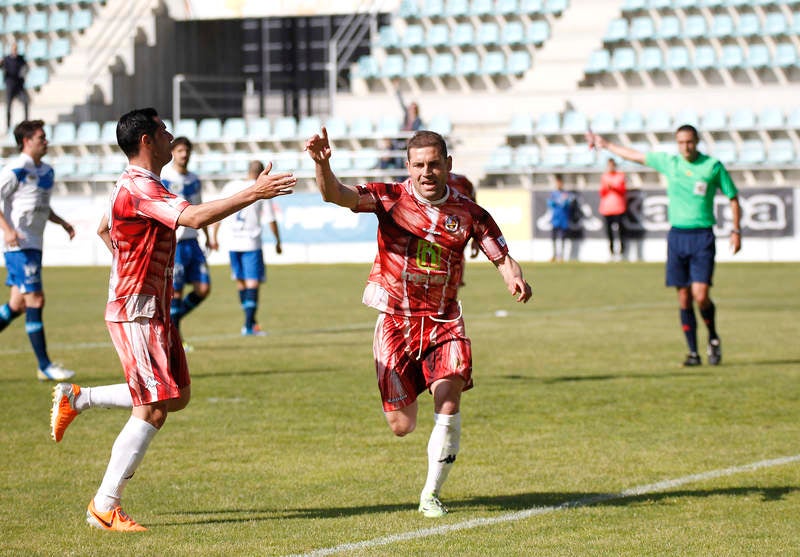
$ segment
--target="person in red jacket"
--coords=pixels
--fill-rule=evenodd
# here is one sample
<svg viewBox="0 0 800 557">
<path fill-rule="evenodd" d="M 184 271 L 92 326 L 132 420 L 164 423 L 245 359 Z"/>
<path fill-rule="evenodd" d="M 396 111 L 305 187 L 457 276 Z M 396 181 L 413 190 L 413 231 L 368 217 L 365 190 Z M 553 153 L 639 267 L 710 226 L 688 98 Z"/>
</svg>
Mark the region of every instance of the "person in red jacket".
<svg viewBox="0 0 800 557">
<path fill-rule="evenodd" d="M 625 250 L 625 234 L 623 218 L 627 208 L 626 193 L 626 177 L 625 173 L 617 170 L 615 158 L 608 158 L 606 170 L 601 177 L 599 193 L 600 197 L 599 212 L 605 219 L 607 236 L 609 241 L 609 247 L 612 260 L 618 261 L 622 260 Z M 614 231 L 618 236 L 619 251 L 615 253 Z"/>
</svg>

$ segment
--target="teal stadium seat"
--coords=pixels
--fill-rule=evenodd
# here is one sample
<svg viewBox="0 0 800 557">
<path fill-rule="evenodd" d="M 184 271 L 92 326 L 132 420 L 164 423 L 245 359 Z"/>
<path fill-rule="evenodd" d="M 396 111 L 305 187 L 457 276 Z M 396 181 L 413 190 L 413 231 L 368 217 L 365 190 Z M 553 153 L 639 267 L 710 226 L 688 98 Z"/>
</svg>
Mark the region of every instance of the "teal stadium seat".
<svg viewBox="0 0 800 557">
<path fill-rule="evenodd" d="M 22 34 L 27 31 L 27 27 L 25 14 L 16 12 L 6 15 L 4 30 L 6 34 Z"/>
<path fill-rule="evenodd" d="M 68 179 L 74 177 L 77 173 L 77 164 L 75 155 L 64 154 L 66 155 L 61 155 L 52 160 L 51 163 L 56 179 Z"/>
<path fill-rule="evenodd" d="M 374 128 L 372 120 L 367 116 L 361 116 L 355 118 L 350 124 L 350 136 L 360 139 L 371 137 L 374 133 Z"/>
<path fill-rule="evenodd" d="M 363 55 L 359 57 L 356 67 L 357 76 L 363 79 L 371 79 L 376 77 L 380 74 L 380 69 L 377 60 L 373 57 L 369 55 Z"/>
<path fill-rule="evenodd" d="M 111 176 L 115 178 L 119 176 L 126 167 L 127 163 L 125 157 L 120 154 L 112 154 L 114 155 L 104 156 L 101 160 L 100 165 L 100 172 L 102 175 Z M 116 127 L 116 122 L 114 122 L 114 123 Z"/>
<path fill-rule="evenodd" d="M 213 176 L 225 173 L 225 162 L 220 154 L 211 154 L 213 155 L 200 156 L 196 161 L 198 169 L 197 170 L 201 176 Z"/>
<path fill-rule="evenodd" d="M 589 75 L 604 73 L 610 70 L 611 64 L 611 57 L 609 52 L 604 49 L 592 51 L 589 57 L 585 70 L 586 74 Z"/>
<path fill-rule="evenodd" d="M 520 11 L 519 0 L 497 0 L 495 7 L 495 12 L 497 15 L 504 16 L 517 15 Z"/>
<path fill-rule="evenodd" d="M 100 143 L 101 131 L 100 123 L 95 121 L 87 121 L 79 124 L 77 128 L 76 137 L 77 143 L 91 145 Z"/>
<path fill-rule="evenodd" d="M 494 0 L 472 0 L 470 3 L 469 14 L 473 16 L 492 16 L 495 12 Z"/>
<path fill-rule="evenodd" d="M 614 43 L 626 41 L 628 37 L 628 21 L 623 18 L 617 18 L 610 21 L 603 39 L 605 43 Z"/>
<path fill-rule="evenodd" d="M 405 76 L 413 78 L 425 77 L 430 74 L 430 60 L 427 54 L 421 53 L 417 53 L 410 56 L 406 64 Z"/>
<path fill-rule="evenodd" d="M 530 53 L 526 51 L 512 51 L 508 58 L 508 74 L 521 75 L 528 71 L 532 66 L 532 61 Z"/>
<path fill-rule="evenodd" d="M 449 43 L 449 27 L 445 24 L 435 24 L 430 26 L 427 32 L 426 42 L 428 46 L 437 47 L 447 46 Z"/>
<path fill-rule="evenodd" d="M 72 122 L 59 122 L 54 125 L 51 140 L 53 144 L 63 145 L 64 144 L 74 144 L 76 139 L 76 125 Z"/>
<path fill-rule="evenodd" d="M 253 119 L 248 122 L 248 133 L 247 135 L 248 139 L 255 141 L 266 141 L 272 136 L 272 126 L 269 118 L 263 117 Z"/>
<path fill-rule="evenodd" d="M 674 130 L 683 125 L 688 124 L 696 127 L 699 127 L 700 120 L 697 113 L 694 109 L 687 109 L 680 110 L 673 118 L 673 123 L 671 127 Z"/>
<path fill-rule="evenodd" d="M 455 58 L 453 54 L 448 52 L 446 53 L 440 53 L 435 55 L 431 64 L 431 75 L 441 77 L 455 74 L 456 70 Z"/>
<path fill-rule="evenodd" d="M 682 37 L 686 39 L 702 39 L 708 35 L 708 27 L 705 18 L 701 15 L 689 15 L 684 21 Z"/>
<path fill-rule="evenodd" d="M 342 174 L 351 171 L 353 168 L 352 164 L 353 152 L 348 150 L 336 150 L 336 156 L 330 159 L 330 165 L 334 173 Z M 288 170 L 297 167 L 299 161 L 295 153 L 282 152 L 279 154 L 282 167 Z"/>
<path fill-rule="evenodd" d="M 534 132 L 534 124 L 533 117 L 527 113 L 520 114 L 516 114 L 512 115 L 507 132 L 505 133 L 510 137 L 518 137 L 516 136 L 528 137 L 532 136 Z"/>
<path fill-rule="evenodd" d="M 757 115 L 752 109 L 745 107 L 736 110 L 731 114 L 729 123 L 732 128 L 738 130 L 752 130 L 757 128 Z"/>
<path fill-rule="evenodd" d="M 648 16 L 641 16 L 635 18 L 631 21 L 628 33 L 628 37 L 630 40 L 641 41 L 651 40 L 655 35 L 655 25 L 652 19 Z"/>
<path fill-rule="evenodd" d="M 444 0 L 427 0 L 422 3 L 420 11 L 420 15 L 425 16 L 431 18 L 438 18 L 442 16 L 445 12 Z"/>
<path fill-rule="evenodd" d="M 568 152 L 568 164 L 573 167 L 591 167 L 597 165 L 597 151 L 593 149 L 589 149 L 585 144 L 581 145 L 577 145 L 570 148 Z"/>
<path fill-rule="evenodd" d="M 207 118 L 200 120 L 197 130 L 197 138 L 199 141 L 210 142 L 220 142 L 222 139 L 222 121 L 217 118 Z"/>
<path fill-rule="evenodd" d="M 48 15 L 46 11 L 35 11 L 28 16 L 27 21 L 27 28 L 28 32 L 43 34 L 49 30 Z"/>
<path fill-rule="evenodd" d="M 549 144 L 542 153 L 541 164 L 543 167 L 556 168 L 566 167 L 569 161 L 570 148 L 564 145 Z"/>
<path fill-rule="evenodd" d="M 511 21 L 506 24 L 503 29 L 503 32 L 500 39 L 501 44 L 512 46 L 522 45 L 525 41 L 525 29 L 523 23 L 518 21 Z"/>
<path fill-rule="evenodd" d="M 501 145 L 492 150 L 492 151 L 486 165 L 486 169 L 489 171 L 500 172 L 509 170 L 513 165 L 514 151 L 512 147 L 508 145 Z"/>
<path fill-rule="evenodd" d="M 749 67 L 755 69 L 761 69 L 769 67 L 772 63 L 770 50 L 768 46 L 764 44 L 752 44 L 748 46 L 748 50 L 745 62 L 746 67 Z"/>
<path fill-rule="evenodd" d="M 778 139 L 773 141 L 766 153 L 766 161 L 769 163 L 779 165 L 783 165 L 796 162 L 796 156 L 794 146 L 790 139 Z"/>
<path fill-rule="evenodd" d="M 589 126 L 588 121 L 584 113 L 577 111 L 569 110 L 564 112 L 562 117 L 561 132 L 568 134 L 582 134 L 586 132 Z"/>
<path fill-rule="evenodd" d="M 225 161 L 225 169 L 228 174 L 241 175 L 245 175 L 249 168 L 249 162 L 257 157 L 246 151 L 236 151 L 230 155 L 232 156 L 227 157 Z M 268 161 L 270 157 L 265 157 L 264 164 Z"/>
<path fill-rule="evenodd" d="M 469 23 L 458 23 L 452 31 L 451 40 L 451 46 L 472 46 L 475 42 L 475 36 L 474 27 Z"/>
<path fill-rule="evenodd" d="M 493 52 L 488 52 L 482 61 L 480 73 L 486 75 L 498 75 L 507 73 L 507 67 L 505 54 L 502 52 L 497 51 Z"/>
<path fill-rule="evenodd" d="M 650 72 L 660 71 L 664 67 L 663 52 L 659 47 L 646 47 L 641 52 L 639 56 L 638 69 Z"/>
<path fill-rule="evenodd" d="M 420 25 L 408 25 L 401 37 L 401 46 L 408 48 L 417 48 L 423 46 L 425 43 L 425 29 Z"/>
<path fill-rule="evenodd" d="M 737 152 L 736 147 L 733 141 L 725 140 L 717 140 L 711 150 L 710 155 L 716 158 L 725 165 L 731 165 L 737 162 Z"/>
<path fill-rule="evenodd" d="M 352 169 L 357 171 L 360 170 L 369 170 L 377 168 L 379 167 L 380 153 L 378 150 L 371 148 L 366 148 L 353 153 L 352 160 Z"/>
<path fill-rule="evenodd" d="M 380 76 L 387 78 L 396 78 L 401 77 L 404 73 L 404 58 L 399 54 L 387 55 L 380 69 Z"/>
<path fill-rule="evenodd" d="M 778 36 L 787 36 L 790 32 L 790 26 L 789 22 L 784 14 L 780 12 L 770 12 L 766 14 L 764 24 L 764 34 L 775 37 Z"/>
<path fill-rule="evenodd" d="M 42 87 L 49 79 L 49 71 L 45 67 L 35 66 L 30 69 L 26 78 L 26 87 L 36 89 Z"/>
<path fill-rule="evenodd" d="M 456 61 L 456 75 L 469 76 L 478 74 L 480 70 L 480 59 L 476 52 L 466 52 L 459 56 Z"/>
<path fill-rule="evenodd" d="M 415 0 L 402 0 L 398 9 L 398 14 L 400 18 L 407 19 L 412 19 L 420 17 L 420 11 L 419 6 Z"/>
<path fill-rule="evenodd" d="M 800 108 L 796 108 L 790 112 L 787 116 L 786 121 L 786 126 L 791 129 L 800 129 Z"/>
<path fill-rule="evenodd" d="M 681 35 L 681 23 L 677 16 L 671 15 L 663 17 L 660 22 L 656 33 L 655 38 L 668 41 L 678 39 Z"/>
<path fill-rule="evenodd" d="M 617 48 L 613 51 L 611 59 L 611 69 L 620 72 L 629 72 L 635 70 L 636 66 L 636 53 L 633 48 L 623 47 L 621 48 Z"/>
<path fill-rule="evenodd" d="M 48 52 L 48 58 L 58 60 L 68 56 L 71 50 L 71 45 L 69 39 L 63 38 L 56 38 L 50 42 Z"/>
<path fill-rule="evenodd" d="M 595 114 L 591 119 L 591 127 L 594 132 L 603 134 L 614 132 L 616 129 L 616 120 L 614 114 L 610 112 L 602 111 Z"/>
<path fill-rule="evenodd" d="M 543 13 L 544 9 L 544 0 L 520 0 L 520 6 L 519 11 L 523 14 L 534 15 Z"/>
<path fill-rule="evenodd" d="M 278 140 L 288 140 L 296 138 L 298 134 L 297 122 L 295 118 L 291 116 L 284 116 L 276 119 L 273 128 L 271 138 Z"/>
<path fill-rule="evenodd" d="M 763 109 L 758 116 L 758 124 L 759 128 L 769 130 L 780 130 L 785 128 L 785 120 L 783 110 L 779 107 L 775 106 L 771 106 Z"/>
<path fill-rule="evenodd" d="M 385 115 L 380 116 L 375 129 L 376 133 L 382 137 L 395 137 L 400 133 L 401 127 L 401 122 L 399 117 L 394 115 Z"/>
<path fill-rule="evenodd" d="M 621 132 L 628 133 L 642 133 L 646 130 L 644 117 L 643 117 L 642 113 L 637 110 L 626 110 L 621 113 L 618 123 L 618 128 Z"/>
<path fill-rule="evenodd" d="M 742 13 L 739 18 L 736 35 L 742 37 L 756 37 L 761 35 L 761 24 L 758 15 L 754 13 Z"/>
<path fill-rule="evenodd" d="M 622 7 L 622 12 L 637 12 L 644 11 L 648 8 L 647 0 L 625 0 L 625 1 Z"/>
<path fill-rule="evenodd" d="M 77 177 L 92 178 L 100 173 L 101 163 L 101 158 L 96 155 L 87 155 L 76 158 L 76 169 L 75 176 Z"/>
<path fill-rule="evenodd" d="M 116 145 L 117 141 L 116 134 L 117 121 L 106 121 L 101 125 L 100 140 L 101 142 L 108 145 Z"/>
<path fill-rule="evenodd" d="M 548 22 L 544 20 L 536 20 L 530 23 L 529 23 L 526 29 L 526 42 L 539 46 L 546 42 L 550 37 L 550 26 Z"/>
<path fill-rule="evenodd" d="M 741 148 L 739 154 L 739 163 L 746 165 L 759 165 L 767 160 L 767 155 L 765 147 L 763 143 L 760 139 L 749 139 L 742 142 Z"/>
<path fill-rule="evenodd" d="M 50 13 L 49 26 L 50 31 L 58 33 L 66 33 L 71 29 L 69 12 L 64 10 L 58 10 Z"/>
<path fill-rule="evenodd" d="M 710 36 L 716 38 L 734 37 L 735 33 L 735 25 L 732 17 L 727 14 L 715 14 L 713 17 L 710 29 Z"/>
<path fill-rule="evenodd" d="M 792 19 L 791 32 L 795 35 L 800 35 L 800 11 L 794 11 L 792 14 Z"/>
<path fill-rule="evenodd" d="M 339 138 L 345 138 L 348 134 L 347 123 L 342 117 L 336 116 L 330 116 L 324 123 L 330 137 Z M 317 133 L 320 133 L 321 128 L 317 128 L 312 131 L 308 125 L 303 125 L 303 130 L 307 132 L 300 137 L 309 137 Z"/>
<path fill-rule="evenodd" d="M 545 0 L 543 11 L 544 13 L 558 15 L 564 12 L 569 6 L 569 0 Z"/>
<path fill-rule="evenodd" d="M 735 69 L 744 67 L 745 63 L 744 53 L 738 45 L 731 44 L 723 46 L 719 61 L 720 67 L 728 69 Z"/>
<path fill-rule="evenodd" d="M 469 0 L 447 0 L 444 13 L 448 16 L 458 18 L 470 16 Z M 441 15 L 440 11 L 437 15 Z"/>
<path fill-rule="evenodd" d="M 500 31 L 499 26 L 495 23 L 481 23 L 476 34 L 476 40 L 478 44 L 485 46 L 491 46 L 498 45 L 500 41 Z"/>
<path fill-rule="evenodd" d="M 183 118 L 175 123 L 173 134 L 176 137 L 183 136 L 193 141 L 197 138 L 197 124 L 196 120 L 189 118 Z"/>
<path fill-rule="evenodd" d="M 539 164 L 541 159 L 539 145 L 526 143 L 516 147 L 513 154 L 513 167 L 521 170 L 524 169 L 529 169 Z"/>
<path fill-rule="evenodd" d="M 452 133 L 452 123 L 449 117 L 443 114 L 437 114 L 430 119 L 426 126 L 427 129 L 436 132 L 445 137 Z"/>
<path fill-rule="evenodd" d="M 725 110 L 718 108 L 713 108 L 706 111 L 703 115 L 701 121 L 701 126 L 703 130 L 714 131 L 718 131 L 726 129 L 727 121 L 728 119 Z"/>
<path fill-rule="evenodd" d="M 798 59 L 797 50 L 793 43 L 778 43 L 775 48 L 775 53 L 773 59 L 774 66 L 782 68 L 792 68 L 798 65 Z"/>
<path fill-rule="evenodd" d="M 556 112 L 546 112 L 541 114 L 537 120 L 535 131 L 540 134 L 549 135 L 554 135 L 559 133 L 561 129 L 561 116 Z"/>
<path fill-rule="evenodd" d="M 717 67 L 717 58 L 716 53 L 713 47 L 709 45 L 701 45 L 696 47 L 694 55 L 693 66 L 694 67 L 700 70 L 708 70 Z"/>
<path fill-rule="evenodd" d="M 26 50 L 26 57 L 28 60 L 43 61 L 48 58 L 48 42 L 44 39 L 37 39 L 30 42 Z"/>
<path fill-rule="evenodd" d="M 229 118 L 225 120 L 222 126 L 221 138 L 227 142 L 243 141 L 247 136 L 247 126 L 246 121 L 242 118 L 236 117 L 234 118 Z"/>
<path fill-rule="evenodd" d="M 90 27 L 92 23 L 92 12 L 87 9 L 81 9 L 72 13 L 70 19 L 70 26 L 72 31 L 82 31 Z"/>
<path fill-rule="evenodd" d="M 673 6 L 672 4 L 672 0 L 649 0 L 648 4 L 650 8 L 660 12 L 666 10 L 672 10 Z"/>
<path fill-rule="evenodd" d="M 389 50 L 395 49 L 399 47 L 401 42 L 398 34 L 395 28 L 390 25 L 382 26 L 378 31 L 378 45 L 383 48 Z"/>
</svg>

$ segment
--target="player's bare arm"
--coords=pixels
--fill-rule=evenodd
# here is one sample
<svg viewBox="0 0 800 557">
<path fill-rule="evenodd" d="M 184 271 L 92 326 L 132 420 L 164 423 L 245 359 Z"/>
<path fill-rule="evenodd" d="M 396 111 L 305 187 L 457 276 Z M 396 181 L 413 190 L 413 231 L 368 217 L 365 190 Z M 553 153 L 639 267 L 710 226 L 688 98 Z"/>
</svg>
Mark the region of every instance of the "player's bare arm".
<svg viewBox="0 0 800 557">
<path fill-rule="evenodd" d="M 189 205 L 181 213 L 177 224 L 199 229 L 221 220 L 260 199 L 270 199 L 278 196 L 291 194 L 297 181 L 293 174 L 289 173 L 268 174 L 273 167 L 270 161 L 253 185 L 229 197 L 196 205 Z"/>
<path fill-rule="evenodd" d="M 113 253 L 113 246 L 110 235 L 109 226 L 109 221 L 108 216 L 104 214 L 98 226 L 97 232 L 98 236 L 102 239 L 108 250 Z"/>
<path fill-rule="evenodd" d="M 16 230 L 12 227 L 4 217 L 2 213 L 0 213 L 0 229 L 3 233 L 5 244 L 10 248 L 17 247 L 19 242 L 20 236 Z"/>
<path fill-rule="evenodd" d="M 733 224 L 733 230 L 730 237 L 729 243 L 731 251 L 734 254 L 738 253 L 741 249 L 741 230 L 740 226 L 741 218 L 741 208 L 738 197 L 734 197 L 730 202 Z"/>
<path fill-rule="evenodd" d="M 645 153 L 632 148 L 627 147 L 610 142 L 598 134 L 591 132 L 585 134 L 588 143 L 590 147 L 594 147 L 598 149 L 603 149 L 608 151 L 627 160 L 641 164 L 645 164 Z"/>
<path fill-rule="evenodd" d="M 316 134 L 307 140 L 305 149 L 315 163 L 316 177 L 316 182 L 324 201 L 330 202 L 347 208 L 355 209 L 358 199 L 356 187 L 346 185 L 339 181 L 330 167 L 330 160 L 332 152 L 326 129 L 323 125 L 321 129 L 321 135 Z"/>
<path fill-rule="evenodd" d="M 532 288 L 525 280 L 520 265 L 510 255 L 506 255 L 503 259 L 493 262 L 502 276 L 510 293 L 516 297 L 517 302 L 526 303 L 532 296 Z"/>
<path fill-rule="evenodd" d="M 74 227 L 68 222 L 51 210 L 48 219 L 49 221 L 60 225 L 65 231 L 69 236 L 70 240 L 74 239 L 75 233 Z"/>
</svg>

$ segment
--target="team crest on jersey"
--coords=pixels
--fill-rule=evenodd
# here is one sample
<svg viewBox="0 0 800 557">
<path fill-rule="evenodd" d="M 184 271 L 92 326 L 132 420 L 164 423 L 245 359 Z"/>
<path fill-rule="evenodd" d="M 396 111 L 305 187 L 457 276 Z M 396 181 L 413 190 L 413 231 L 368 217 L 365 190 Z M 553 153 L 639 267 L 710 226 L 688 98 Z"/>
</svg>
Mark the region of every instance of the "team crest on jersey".
<svg viewBox="0 0 800 557">
<path fill-rule="evenodd" d="M 444 228 L 449 232 L 455 232 L 459 227 L 459 221 L 458 216 L 450 215 L 446 217 L 444 224 Z"/>
</svg>

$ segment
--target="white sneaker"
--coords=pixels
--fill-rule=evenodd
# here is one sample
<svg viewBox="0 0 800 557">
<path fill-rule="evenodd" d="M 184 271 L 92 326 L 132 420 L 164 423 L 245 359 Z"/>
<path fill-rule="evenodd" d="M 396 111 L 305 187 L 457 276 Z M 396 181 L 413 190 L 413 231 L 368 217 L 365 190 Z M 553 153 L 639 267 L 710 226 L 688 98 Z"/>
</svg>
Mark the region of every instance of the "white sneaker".
<svg viewBox="0 0 800 557">
<path fill-rule="evenodd" d="M 426 518 L 438 518 L 442 517 L 448 513 L 447 508 L 442 504 L 437 495 L 432 493 L 430 494 L 421 495 L 420 504 L 417 511 L 421 512 Z"/>
<path fill-rule="evenodd" d="M 71 378 L 75 375 L 74 371 L 64 368 L 61 364 L 51 363 L 45 370 L 37 369 L 37 378 L 41 381 L 63 381 Z"/>
</svg>

